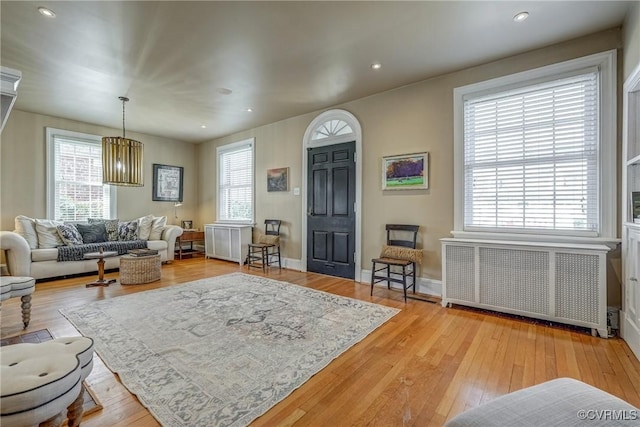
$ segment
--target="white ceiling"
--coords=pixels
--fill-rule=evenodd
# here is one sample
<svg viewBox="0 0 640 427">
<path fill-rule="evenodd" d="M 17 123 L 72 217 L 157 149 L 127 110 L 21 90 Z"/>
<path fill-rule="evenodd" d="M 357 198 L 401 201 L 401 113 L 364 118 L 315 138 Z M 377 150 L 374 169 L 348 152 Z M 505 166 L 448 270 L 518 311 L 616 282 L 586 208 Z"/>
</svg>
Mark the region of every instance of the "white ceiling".
<svg viewBox="0 0 640 427">
<path fill-rule="evenodd" d="M 408 2 L 339 1 L 327 2 L 180 2 L 112 2 L 0 1 L 1 31 L 0 65 L 20 70 L 24 76 L 18 90 L 16 109 L 120 128 L 122 119 L 119 96 L 128 96 L 126 125 L 129 130 L 191 142 L 200 142 L 331 106 L 442 74 L 621 25 L 631 3 L 622 1 L 476 1 Z M 36 9 L 45 5 L 57 14 L 53 19 L 43 17 Z M 531 16 L 520 24 L 513 21 L 512 16 L 525 9 Z M 372 71 L 370 65 L 378 60 L 383 68 Z"/>
</svg>

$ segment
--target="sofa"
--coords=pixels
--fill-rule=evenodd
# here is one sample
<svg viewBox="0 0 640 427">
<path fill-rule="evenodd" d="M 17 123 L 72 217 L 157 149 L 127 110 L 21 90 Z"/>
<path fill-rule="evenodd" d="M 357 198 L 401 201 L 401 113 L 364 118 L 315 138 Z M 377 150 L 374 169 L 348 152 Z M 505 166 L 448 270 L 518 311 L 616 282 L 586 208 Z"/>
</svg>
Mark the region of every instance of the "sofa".
<svg viewBox="0 0 640 427">
<path fill-rule="evenodd" d="M 173 260 L 176 240 L 183 232 L 182 227 L 166 224 L 166 217 L 156 217 L 149 215 L 129 221 L 91 219 L 87 222 L 64 222 L 40 219 L 35 219 L 20 215 L 15 220 L 15 231 L 0 231 L 0 246 L 5 252 L 6 266 L 10 275 L 30 276 L 37 280 L 99 271 L 96 259 L 82 259 L 84 253 L 105 250 L 116 250 L 120 255 L 105 258 L 105 270 L 119 268 L 119 258 L 130 249 L 145 248 L 157 250 L 163 263 Z"/>
</svg>

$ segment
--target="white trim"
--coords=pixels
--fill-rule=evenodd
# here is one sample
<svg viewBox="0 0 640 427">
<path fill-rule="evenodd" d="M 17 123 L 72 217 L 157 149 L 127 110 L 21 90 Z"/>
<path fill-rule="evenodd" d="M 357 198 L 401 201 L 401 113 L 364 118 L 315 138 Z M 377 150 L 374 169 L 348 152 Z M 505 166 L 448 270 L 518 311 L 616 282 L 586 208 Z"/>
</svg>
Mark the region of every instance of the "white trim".
<svg viewBox="0 0 640 427">
<path fill-rule="evenodd" d="M 282 267 L 285 268 L 298 271 L 303 271 L 302 261 L 300 259 L 286 258 L 282 258 Z"/>
<path fill-rule="evenodd" d="M 66 137 L 85 141 L 100 146 L 102 138 L 97 135 L 90 134 L 49 127 L 45 128 L 46 134 L 45 138 L 46 154 L 46 215 L 48 219 L 55 219 L 55 191 L 52 189 L 55 184 L 55 161 L 53 139 L 56 136 Z M 117 187 L 113 185 L 109 185 L 110 191 L 110 218 L 117 218 Z"/>
<path fill-rule="evenodd" d="M 308 173 L 307 169 L 308 161 L 307 155 L 309 148 L 319 147 L 354 141 L 355 139 L 356 173 L 355 228 L 355 281 L 360 281 L 361 257 L 362 197 L 362 132 L 360 124 L 356 117 L 348 111 L 340 109 L 332 109 L 319 114 L 308 126 L 303 137 L 302 168 L 303 174 L 301 186 L 302 196 L 302 267 L 301 271 L 307 271 L 307 181 Z M 325 138 L 318 140 L 312 140 L 313 133 L 320 124 L 333 119 L 344 120 L 352 129 L 354 133 Z"/>
<path fill-rule="evenodd" d="M 256 177 L 255 168 L 256 161 L 255 156 L 255 139 L 254 137 L 216 147 L 216 216 L 217 220 L 216 223 L 226 224 L 255 225 L 256 206 L 255 199 L 256 201 L 255 181 Z M 220 220 L 220 183 L 221 179 L 220 174 L 221 169 L 220 164 L 220 155 L 229 152 L 237 150 L 247 146 L 251 147 L 252 153 L 252 202 L 252 218 L 249 220 L 236 220 L 228 219 Z"/>
<path fill-rule="evenodd" d="M 600 144 L 599 169 L 600 201 L 599 205 L 600 225 L 600 237 L 615 239 L 617 234 L 617 216 L 616 201 L 617 193 L 616 172 L 617 168 L 616 155 L 616 50 L 609 51 L 567 61 L 473 84 L 456 88 L 454 90 L 454 229 L 459 232 L 464 230 L 464 157 L 463 110 L 464 98 L 471 95 L 483 94 L 493 91 L 507 90 L 517 86 L 527 85 L 542 80 L 547 80 L 563 74 L 570 74 L 588 67 L 596 66 L 600 68 L 601 101 L 600 108 L 601 119 L 600 128 Z M 519 238 L 524 238 L 530 236 L 524 234 Z"/>
</svg>

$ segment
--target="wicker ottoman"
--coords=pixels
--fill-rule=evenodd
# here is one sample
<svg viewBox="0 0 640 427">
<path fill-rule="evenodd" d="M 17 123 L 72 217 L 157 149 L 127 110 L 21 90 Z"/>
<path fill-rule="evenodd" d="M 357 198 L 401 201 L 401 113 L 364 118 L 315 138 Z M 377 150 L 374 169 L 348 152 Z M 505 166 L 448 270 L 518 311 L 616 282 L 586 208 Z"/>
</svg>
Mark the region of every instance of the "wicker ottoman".
<svg viewBox="0 0 640 427">
<path fill-rule="evenodd" d="M 120 283 L 124 285 L 129 284 L 143 284 L 159 280 L 161 277 L 161 258 L 159 254 L 155 255 L 136 257 L 138 256 L 124 255 L 120 257 Z"/>
</svg>

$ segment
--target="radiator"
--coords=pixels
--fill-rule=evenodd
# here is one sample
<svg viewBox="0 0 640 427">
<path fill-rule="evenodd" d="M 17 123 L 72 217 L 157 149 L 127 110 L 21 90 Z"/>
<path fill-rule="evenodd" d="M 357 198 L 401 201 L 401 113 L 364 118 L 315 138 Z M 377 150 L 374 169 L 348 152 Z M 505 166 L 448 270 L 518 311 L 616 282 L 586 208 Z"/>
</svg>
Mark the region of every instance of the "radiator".
<svg viewBox="0 0 640 427">
<path fill-rule="evenodd" d="M 610 249 L 607 245 L 587 244 L 556 244 L 447 238 L 441 239 L 442 247 L 443 293 L 442 305 L 459 304 L 590 328 L 602 337 L 607 337 L 606 266 L 606 255 Z"/>
</svg>

